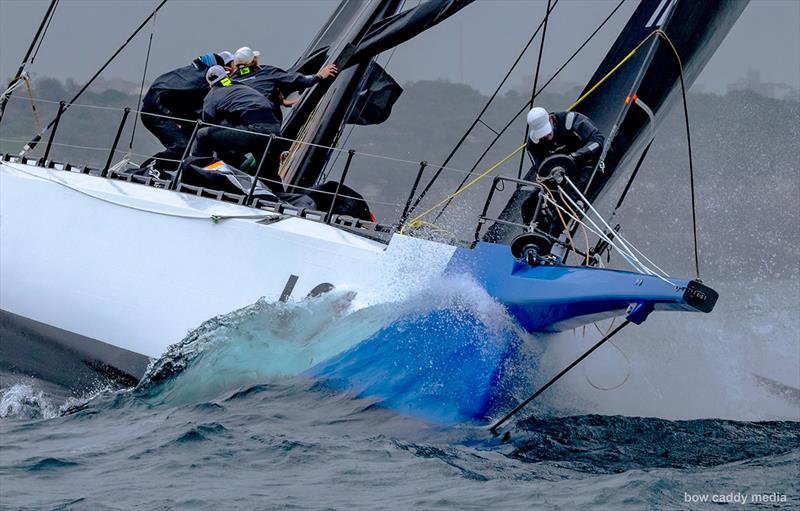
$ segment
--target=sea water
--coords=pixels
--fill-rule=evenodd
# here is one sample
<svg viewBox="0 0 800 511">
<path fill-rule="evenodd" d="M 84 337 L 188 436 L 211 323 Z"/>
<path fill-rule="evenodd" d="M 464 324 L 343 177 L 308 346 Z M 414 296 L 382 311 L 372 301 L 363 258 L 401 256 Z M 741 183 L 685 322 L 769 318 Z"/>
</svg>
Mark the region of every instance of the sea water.
<svg viewBox="0 0 800 511">
<path fill-rule="evenodd" d="M 722 284 L 718 307 L 712 315 L 657 313 L 641 326 L 630 326 L 541 396 L 510 426 L 508 440 L 495 438 L 486 428 L 613 327 L 610 321 L 554 335 L 528 336 L 517 331 L 498 305 L 471 283 L 455 279 L 438 283 L 432 291 L 386 303 L 359 306 L 357 296 L 342 290 L 313 300 L 284 304 L 260 303 L 205 322 L 152 364 L 141 385 L 130 389 L 97 389 L 85 396 L 65 396 L 24 375 L 3 378 L 0 413 L 0 509 L 564 509 L 717 509 L 721 506 L 796 509 L 800 506 L 800 402 L 798 288 L 790 284 Z M 445 425 L 394 410 L 382 398 L 332 386 L 308 373 L 307 369 L 333 355 L 355 347 L 381 329 L 412 318 L 424 318 L 427 311 L 443 314 L 451 330 L 465 324 L 483 324 L 483 344 L 514 335 L 522 353 L 503 375 L 491 413 L 485 420 Z M 409 337 L 401 340 L 413 346 L 422 334 L 411 327 Z M 446 375 L 450 385 L 463 385 L 456 375 Z"/>
</svg>

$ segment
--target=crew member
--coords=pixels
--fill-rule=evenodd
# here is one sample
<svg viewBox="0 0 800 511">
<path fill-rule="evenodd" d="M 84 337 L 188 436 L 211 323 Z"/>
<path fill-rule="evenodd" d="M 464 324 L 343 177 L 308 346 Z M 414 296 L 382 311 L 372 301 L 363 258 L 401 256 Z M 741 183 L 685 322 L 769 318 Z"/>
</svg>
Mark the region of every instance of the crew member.
<svg viewBox="0 0 800 511">
<path fill-rule="evenodd" d="M 543 107 L 533 107 L 527 115 L 527 122 L 530 129 L 526 148 L 533 164 L 525 179 L 533 180 L 539 171 L 539 167 L 545 158 L 555 154 L 562 154 L 567 155 L 574 161 L 577 171 L 574 175 L 567 176 L 578 185 L 583 185 L 587 183 L 591 173 L 600 158 L 604 142 L 604 137 L 598 129 L 588 117 L 578 112 L 556 112 L 549 114 Z"/>
<path fill-rule="evenodd" d="M 209 88 L 205 78 L 206 71 L 213 65 L 224 64 L 224 60 L 219 54 L 207 53 L 193 60 L 191 64 L 165 73 L 155 79 L 143 99 L 141 117 L 142 124 L 163 144 L 165 150 L 155 154 L 149 161 L 163 159 L 181 159 L 194 127 L 193 121 L 200 118 L 204 98 L 208 92 Z M 171 166 L 166 162 L 161 161 L 161 166 Z"/>
<path fill-rule="evenodd" d="M 553 155 L 560 154 L 569 156 L 574 163 L 574 169 L 567 170 L 567 177 L 583 192 L 589 183 L 593 172 L 600 159 L 605 137 L 588 117 L 578 112 L 555 112 L 550 114 L 542 107 L 533 107 L 526 116 L 529 127 L 529 135 L 526 148 L 533 165 L 523 179 L 533 182 L 538 176 L 543 178 L 541 166 L 544 160 Z M 560 233 L 563 227 L 557 219 L 557 213 L 551 211 L 545 218 L 539 219 L 540 228 L 554 235 Z M 537 198 L 535 195 L 525 200 L 522 205 L 522 215 L 523 223 L 530 223 Z"/>
<path fill-rule="evenodd" d="M 246 85 L 232 82 L 222 66 L 213 66 L 205 73 L 210 90 L 203 101 L 202 118 L 204 122 L 229 127 L 237 128 L 237 130 L 214 126 L 205 127 L 198 131 L 196 143 L 192 154 L 196 156 L 212 156 L 215 152 L 219 158 L 241 169 L 249 153 L 256 158 L 261 157 L 268 141 L 268 134 L 280 134 L 280 123 L 274 114 L 274 107 L 263 95 Z M 280 180 L 268 168 L 267 179 Z"/>
<path fill-rule="evenodd" d="M 227 51 L 223 51 L 219 53 L 219 54 L 223 61 L 223 66 L 226 71 L 229 75 L 234 72 L 236 68 L 235 63 L 235 58 L 233 53 Z"/>
<path fill-rule="evenodd" d="M 307 75 L 295 72 L 290 72 L 274 66 L 258 65 L 259 52 L 247 47 L 242 47 L 235 52 L 234 59 L 236 70 L 231 76 L 234 82 L 246 84 L 260 92 L 267 98 L 274 107 L 276 116 L 281 123 L 283 116 L 280 106 L 292 107 L 299 99 L 291 100 L 287 99 L 293 92 L 301 92 L 325 79 L 336 75 L 338 70 L 335 64 L 330 64 L 323 67 L 317 74 Z"/>
</svg>

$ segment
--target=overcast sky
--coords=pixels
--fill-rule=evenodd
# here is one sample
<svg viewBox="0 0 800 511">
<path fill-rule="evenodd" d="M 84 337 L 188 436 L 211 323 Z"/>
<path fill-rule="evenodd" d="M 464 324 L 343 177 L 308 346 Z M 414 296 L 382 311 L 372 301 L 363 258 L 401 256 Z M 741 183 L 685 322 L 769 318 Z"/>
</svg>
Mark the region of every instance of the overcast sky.
<svg viewBox="0 0 800 511">
<path fill-rule="evenodd" d="M 157 17 L 148 79 L 184 64 L 202 52 L 237 48 L 245 44 L 262 51 L 262 61 L 284 67 L 291 65 L 337 4 L 336 0 L 252 0 L 248 1 L 170 0 Z M 470 84 L 484 92 L 492 91 L 543 16 L 546 0 L 485 0 L 477 2 L 428 32 L 400 47 L 392 56 L 388 71 L 400 82 L 424 79 L 446 79 Z M 785 83 L 800 88 L 800 0 L 752 0 L 697 82 L 704 90 L 723 92 L 726 85 L 745 75 L 749 69 L 760 71 L 763 81 Z M 91 76 L 157 4 L 157 0 L 62 0 L 31 71 L 40 76 L 71 77 L 81 83 Z M 561 0 L 551 17 L 542 72 L 552 74 L 614 7 L 619 0 Z M 0 0 L 0 76 L 4 81 L 15 72 L 49 3 L 45 0 Z M 638 2 L 629 0 L 584 52 L 561 75 L 563 81 L 585 84 Z M 104 73 L 106 78 L 118 77 L 138 82 L 141 78 L 150 27 L 142 32 Z M 522 86 L 525 75 L 532 76 L 537 47 L 533 47 L 510 83 Z M 419 0 L 408 0 L 406 6 L 415 6 Z M 382 55 L 381 62 L 388 60 L 389 53 Z"/>
</svg>

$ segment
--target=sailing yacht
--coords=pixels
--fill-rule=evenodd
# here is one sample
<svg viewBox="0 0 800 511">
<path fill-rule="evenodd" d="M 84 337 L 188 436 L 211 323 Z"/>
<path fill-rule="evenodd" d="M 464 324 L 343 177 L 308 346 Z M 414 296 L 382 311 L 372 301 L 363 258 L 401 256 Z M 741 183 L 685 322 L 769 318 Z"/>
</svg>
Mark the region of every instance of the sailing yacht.
<svg viewBox="0 0 800 511">
<path fill-rule="evenodd" d="M 188 165 L 175 174 L 139 175 L 69 164 L 31 155 L 32 144 L 21 154 L 2 155 L 0 166 L 0 305 L 4 321 L 67 346 L 80 360 L 135 379 L 141 376 L 148 359 L 160 357 L 172 343 L 208 318 L 247 306 L 262 298 L 268 302 L 299 300 L 336 290 L 349 290 L 363 306 L 419 293 L 443 276 L 456 275 L 475 280 L 528 333 L 563 331 L 606 318 L 622 317 L 626 323 L 642 324 L 653 311 L 711 312 L 718 294 L 697 278 L 674 278 L 659 269 L 601 217 L 592 204 L 631 167 L 672 105 L 677 104 L 743 10 L 746 1 L 642 0 L 571 110 L 588 115 L 607 136 L 602 162 L 588 188 L 581 190 L 563 176 L 564 161 L 553 161 L 554 188 L 566 189 L 574 199 L 566 228 L 589 228 L 599 239 L 592 253 L 546 233 L 537 222 L 523 223 L 518 204 L 542 183 L 502 178 L 518 189 L 497 219 L 487 216 L 490 194 L 472 240 L 444 240 L 424 235 L 424 211 L 415 208 L 434 180 L 417 195 L 418 176 L 400 223 L 391 225 L 355 218 L 336 209 L 337 201 L 353 193 L 344 184 L 349 163 L 359 152 L 343 151 L 348 160 L 339 182 L 325 188 L 330 208 L 303 208 L 253 194 L 257 181 L 247 181 L 239 194 L 185 182 Z M 327 163 L 341 142 L 342 129 L 352 118 L 353 105 L 384 71 L 376 68 L 375 57 L 468 7 L 469 0 L 427 1 L 404 11 L 400 0 L 343 0 L 291 69 L 305 73 L 335 62 L 343 72 L 307 91 L 285 120 L 280 136 L 271 142 L 288 154 L 280 169 L 284 185 L 297 193 L 320 188 Z M 517 347 L 512 343 L 500 344 L 492 351 L 464 349 L 471 339 L 455 338 L 445 345 L 405 342 L 384 353 L 358 345 L 306 370 L 345 381 L 366 394 L 397 398 L 398 408 L 428 416 L 447 406 L 447 422 L 485 418 L 496 379 Z M 437 398 L 409 384 L 409 375 L 375 379 L 392 371 L 424 371 L 422 359 L 446 367 L 476 384 Z M 632 265 L 631 272 L 596 267 L 596 262 L 607 250 L 615 250 Z M 172 264 L 142 265 L 155 256 Z M 57 134 L 57 118 L 49 127 L 49 143 Z M 540 210 L 552 210 L 558 206 L 543 198 Z M 45 132 L 35 141 L 45 146 Z M 454 200 L 460 190 L 443 198 Z"/>
</svg>

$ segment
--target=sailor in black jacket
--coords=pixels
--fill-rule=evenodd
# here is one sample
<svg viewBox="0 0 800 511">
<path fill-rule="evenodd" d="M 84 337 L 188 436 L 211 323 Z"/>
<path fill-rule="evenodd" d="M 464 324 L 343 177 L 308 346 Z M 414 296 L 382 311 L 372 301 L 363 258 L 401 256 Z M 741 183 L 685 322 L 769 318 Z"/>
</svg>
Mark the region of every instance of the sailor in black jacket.
<svg viewBox="0 0 800 511">
<path fill-rule="evenodd" d="M 280 106 L 291 106 L 297 101 L 287 101 L 288 96 L 295 92 L 301 92 L 327 78 L 336 75 L 338 71 L 334 63 L 323 67 L 317 74 L 309 75 L 284 70 L 278 67 L 258 64 L 258 53 L 247 47 L 241 47 L 234 55 L 234 62 L 236 69 L 230 76 L 235 83 L 241 83 L 253 88 L 263 94 L 274 107 L 275 115 L 281 123 L 283 116 Z"/>
<path fill-rule="evenodd" d="M 526 148 L 533 165 L 524 178 L 529 181 L 535 181 L 537 177 L 546 178 L 547 170 L 540 167 L 546 158 L 557 154 L 569 156 L 575 164 L 573 168 L 567 169 L 566 175 L 579 189 L 585 190 L 600 159 L 605 139 L 593 122 L 586 116 L 577 112 L 555 112 L 550 114 L 542 107 L 533 107 L 526 117 L 530 129 Z M 539 229 L 557 237 L 564 227 L 560 218 L 552 205 L 544 208 L 539 218 L 533 218 L 536 204 L 538 200 L 537 195 L 528 193 L 521 203 L 522 222 L 528 224 L 533 220 L 537 222 Z M 560 206 L 571 209 L 558 193 L 552 195 Z M 579 198 L 574 196 L 570 187 L 566 191 L 576 202 Z M 544 186 L 551 186 L 545 181 Z"/>
<path fill-rule="evenodd" d="M 273 105 L 258 91 L 240 83 L 233 83 L 221 66 L 214 66 L 207 71 L 206 76 L 210 89 L 203 102 L 202 119 L 207 123 L 236 128 L 235 130 L 214 126 L 205 127 L 198 131 L 196 143 L 193 152 L 193 156 L 211 156 L 216 152 L 219 158 L 237 167 L 241 168 L 250 152 L 254 158 L 260 158 L 267 144 L 269 134 L 280 134 L 280 121 L 275 117 Z M 275 179 L 275 175 L 268 178 Z"/>
<path fill-rule="evenodd" d="M 600 157 L 605 139 L 598 129 L 589 118 L 579 112 L 555 112 L 549 115 L 544 108 L 535 107 L 526 115 L 530 129 L 527 144 L 527 152 L 533 164 L 525 179 L 534 180 L 544 159 L 555 154 L 569 155 L 575 163 L 576 171 L 574 175 L 568 175 L 579 188 L 584 186 L 588 181 L 592 172 Z"/>
<path fill-rule="evenodd" d="M 165 150 L 155 154 L 152 159 L 166 158 L 171 159 L 181 159 L 194 126 L 193 121 L 200 118 L 203 101 L 209 89 L 205 76 L 206 72 L 212 65 L 223 64 L 223 58 L 216 54 L 208 53 L 196 59 L 190 64 L 163 74 L 154 80 L 143 99 L 141 118 L 142 124 L 157 137 L 164 146 Z M 190 120 L 186 122 L 159 116 L 166 116 Z"/>
</svg>

